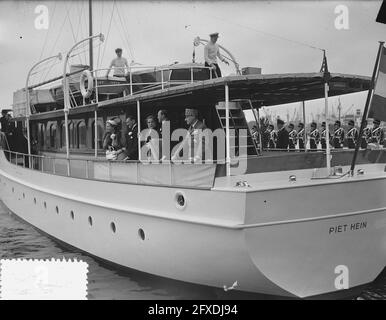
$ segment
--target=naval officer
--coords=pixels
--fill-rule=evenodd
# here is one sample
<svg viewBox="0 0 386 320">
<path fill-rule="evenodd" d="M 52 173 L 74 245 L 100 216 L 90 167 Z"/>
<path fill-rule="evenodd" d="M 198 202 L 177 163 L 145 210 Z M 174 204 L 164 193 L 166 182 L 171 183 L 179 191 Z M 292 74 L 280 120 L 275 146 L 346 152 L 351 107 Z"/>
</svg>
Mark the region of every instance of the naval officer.
<svg viewBox="0 0 386 320">
<path fill-rule="evenodd" d="M 349 129 L 347 133 L 347 140 L 348 148 L 351 149 L 355 149 L 359 134 L 358 130 L 357 129 L 353 120 L 348 121 Z"/>
<path fill-rule="evenodd" d="M 298 130 L 297 138 L 299 146 L 299 150 L 301 151 L 305 151 L 305 143 L 304 145 L 305 137 L 305 133 L 304 124 L 300 122 L 298 126 L 299 132 Z"/>
<path fill-rule="evenodd" d="M 343 147 L 343 143 L 345 135 L 344 129 L 342 128 L 341 127 L 341 122 L 338 120 L 337 120 L 334 125 L 333 144 L 333 145 L 335 149 L 339 149 Z"/>
<path fill-rule="evenodd" d="M 297 132 L 294 128 L 294 124 L 290 123 L 288 127 L 289 133 L 289 148 L 290 150 L 294 150 L 297 143 Z"/>
<path fill-rule="evenodd" d="M 362 149 L 366 149 L 368 144 L 371 140 L 371 128 L 370 128 L 367 126 L 368 124 L 367 120 L 364 120 L 364 124 L 365 128 L 363 130 L 362 138 L 361 143 L 361 147 Z"/>
<path fill-rule="evenodd" d="M 376 119 L 373 122 L 373 128 L 371 132 L 371 142 L 379 145 L 382 146 L 384 142 L 384 135 L 383 128 L 380 127 L 380 120 Z"/>
<path fill-rule="evenodd" d="M 320 134 L 317 128 L 317 124 L 314 122 L 312 122 L 311 125 L 311 130 L 309 135 L 310 137 L 310 150 L 316 151 L 317 149 L 317 145 L 319 144 L 320 138 Z"/>
</svg>

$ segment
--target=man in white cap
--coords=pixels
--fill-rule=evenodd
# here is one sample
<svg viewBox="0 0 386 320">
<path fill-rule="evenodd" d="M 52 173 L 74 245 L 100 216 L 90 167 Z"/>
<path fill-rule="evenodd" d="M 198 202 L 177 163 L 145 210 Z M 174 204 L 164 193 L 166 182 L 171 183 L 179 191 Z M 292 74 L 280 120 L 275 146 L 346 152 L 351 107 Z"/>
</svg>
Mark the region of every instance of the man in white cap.
<svg viewBox="0 0 386 320">
<path fill-rule="evenodd" d="M 219 45 L 216 43 L 218 39 L 218 32 L 210 34 L 210 41 L 205 45 L 204 52 L 205 66 L 214 68 L 213 75 L 215 77 L 221 77 L 221 71 L 218 65 L 217 61 L 217 57 L 223 62 L 229 66 L 229 62 L 220 54 L 219 49 Z"/>
</svg>

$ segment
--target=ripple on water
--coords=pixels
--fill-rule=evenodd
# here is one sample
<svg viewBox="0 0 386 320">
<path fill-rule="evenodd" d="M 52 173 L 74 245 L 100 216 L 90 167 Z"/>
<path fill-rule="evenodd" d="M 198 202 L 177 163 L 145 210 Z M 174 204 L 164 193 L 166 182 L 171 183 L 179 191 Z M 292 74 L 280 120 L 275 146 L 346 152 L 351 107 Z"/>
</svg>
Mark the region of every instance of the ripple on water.
<svg viewBox="0 0 386 320">
<path fill-rule="evenodd" d="M 85 254 L 75 249 L 69 250 L 60 246 L 55 242 L 15 216 L 8 214 L 9 210 L 0 202 L 0 258 L 5 259 L 15 258 L 48 259 L 55 258 L 78 259 L 87 262 L 89 266 L 88 275 L 88 299 L 132 299 L 136 300 L 147 299 L 187 299 L 191 300 L 198 299 L 215 299 L 219 297 L 214 289 L 153 276 L 132 270 L 120 270 L 100 262 Z M 384 272 L 371 287 L 360 295 L 357 299 L 374 300 L 386 299 L 386 272 Z M 267 299 L 267 296 L 232 293 L 232 299 Z M 229 296 L 221 296 L 221 298 L 229 298 Z"/>
</svg>

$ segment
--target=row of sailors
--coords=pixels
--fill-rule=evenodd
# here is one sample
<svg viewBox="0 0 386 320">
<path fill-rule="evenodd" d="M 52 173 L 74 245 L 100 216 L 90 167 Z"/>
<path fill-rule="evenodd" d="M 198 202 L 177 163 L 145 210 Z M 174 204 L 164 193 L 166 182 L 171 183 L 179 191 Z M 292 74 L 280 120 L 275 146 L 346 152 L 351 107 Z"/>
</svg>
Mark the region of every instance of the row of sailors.
<svg viewBox="0 0 386 320">
<path fill-rule="evenodd" d="M 272 124 L 268 125 L 267 129 L 262 136 L 263 149 L 296 149 L 296 145 L 300 150 L 305 149 L 306 139 L 306 133 L 304 123 L 299 123 L 297 132 L 294 125 L 291 122 L 286 129 L 284 123 L 281 119 L 277 119 L 277 126 L 278 128 L 276 132 Z M 346 138 L 348 149 L 355 149 L 359 134 L 359 130 L 355 126 L 354 120 L 350 120 L 348 123 L 349 129 L 348 127 L 347 135 L 341 125 L 341 121 L 336 121 L 334 125 L 334 129 L 333 133 L 329 133 L 329 140 L 331 145 L 336 149 L 343 148 L 343 146 Z M 382 146 L 384 142 L 384 133 L 383 128 L 380 127 L 380 121 L 376 119 L 373 122 L 373 128 L 367 127 L 367 121 L 365 121 L 365 127 L 362 135 L 361 148 L 365 149 L 369 143 L 376 144 Z M 320 144 L 322 149 L 326 149 L 327 145 L 326 132 L 326 125 L 324 121 L 321 125 L 321 131 L 317 130 L 317 125 L 314 121 L 311 125 L 311 129 L 308 135 L 310 144 L 309 147 L 312 150 L 317 149 L 320 142 Z M 252 135 L 258 145 L 258 131 L 255 129 Z"/>
</svg>

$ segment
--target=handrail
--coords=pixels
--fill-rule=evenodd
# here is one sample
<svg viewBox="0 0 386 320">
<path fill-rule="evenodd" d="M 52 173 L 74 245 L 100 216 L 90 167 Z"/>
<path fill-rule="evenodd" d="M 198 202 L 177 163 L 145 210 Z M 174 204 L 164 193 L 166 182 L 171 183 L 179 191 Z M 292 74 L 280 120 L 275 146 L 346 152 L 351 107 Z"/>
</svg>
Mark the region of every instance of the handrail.
<svg viewBox="0 0 386 320">
<path fill-rule="evenodd" d="M 194 80 L 194 69 L 207 69 L 209 72 L 209 79 L 212 79 L 212 72 L 213 68 L 201 65 L 188 66 L 182 69 L 190 69 L 190 75 L 189 79 L 183 80 L 172 80 L 164 78 L 164 73 L 169 72 L 174 70 L 178 70 L 175 65 L 165 66 L 129 66 L 127 71 L 124 77 L 113 77 L 100 76 L 101 72 L 110 70 L 110 68 L 101 68 L 92 70 L 93 77 L 95 82 L 96 102 L 99 103 L 99 99 L 98 95 L 101 94 L 100 91 L 101 88 L 117 87 L 128 87 L 129 95 L 134 95 L 138 93 L 148 89 L 148 88 L 135 92 L 134 88 L 141 86 L 152 86 L 156 87 L 160 86 L 159 90 L 163 90 L 171 85 L 182 85 L 196 82 L 201 80 Z M 133 82 L 133 75 L 136 75 L 136 71 L 139 74 L 140 71 L 147 72 L 161 72 L 161 81 L 143 82 Z M 108 80 L 117 80 L 120 79 L 125 79 L 126 81 L 121 83 L 109 84 L 100 84 L 101 81 Z M 127 81 L 127 77 L 129 77 L 129 81 Z"/>
<path fill-rule="evenodd" d="M 35 155 L 6 150 L 0 148 L 4 153 L 8 161 L 13 164 L 22 166 L 24 168 L 50 174 L 92 180 L 146 185 L 153 186 L 161 186 L 178 187 L 198 189 L 209 189 L 213 186 L 215 175 L 214 162 L 205 164 L 212 174 L 207 176 L 198 186 L 195 182 L 187 183 L 182 175 L 179 179 L 173 180 L 174 175 L 172 170 L 178 166 L 177 161 L 151 161 L 123 160 L 110 160 L 94 158 L 90 159 L 72 157 L 68 159 L 64 157 L 60 158 L 43 155 Z M 149 181 L 149 173 L 141 176 L 148 165 L 152 164 L 161 165 L 164 167 L 159 169 L 169 171 L 169 178 L 167 182 L 157 182 L 158 180 L 154 178 L 154 182 Z M 126 169 L 122 170 L 121 164 L 134 166 L 131 173 Z M 98 166 L 98 164 L 105 164 L 105 166 Z M 72 170 L 67 170 L 69 165 Z M 179 162 L 189 164 L 182 161 L 178 161 Z M 150 171 L 151 175 L 154 171 Z M 181 185 L 181 178 L 183 182 Z"/>
</svg>

